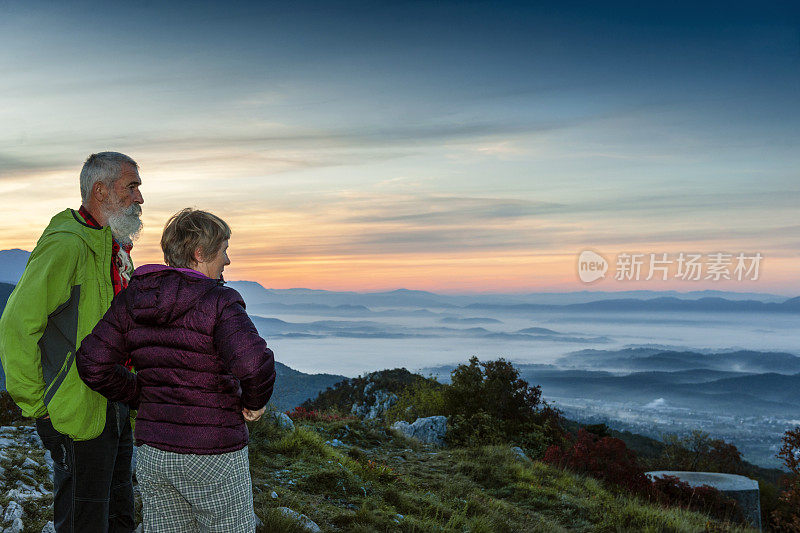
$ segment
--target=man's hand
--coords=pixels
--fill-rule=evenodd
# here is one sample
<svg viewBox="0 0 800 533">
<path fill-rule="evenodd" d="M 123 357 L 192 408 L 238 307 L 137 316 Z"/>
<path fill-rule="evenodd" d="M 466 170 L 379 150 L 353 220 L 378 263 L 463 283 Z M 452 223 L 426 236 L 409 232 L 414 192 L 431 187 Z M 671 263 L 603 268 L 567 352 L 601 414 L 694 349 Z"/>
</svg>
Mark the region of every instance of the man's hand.
<svg viewBox="0 0 800 533">
<path fill-rule="evenodd" d="M 266 407 L 259 410 L 255 411 L 250 410 L 246 408 L 243 408 L 242 413 L 246 421 L 253 422 L 259 420 L 265 412 Z"/>
</svg>

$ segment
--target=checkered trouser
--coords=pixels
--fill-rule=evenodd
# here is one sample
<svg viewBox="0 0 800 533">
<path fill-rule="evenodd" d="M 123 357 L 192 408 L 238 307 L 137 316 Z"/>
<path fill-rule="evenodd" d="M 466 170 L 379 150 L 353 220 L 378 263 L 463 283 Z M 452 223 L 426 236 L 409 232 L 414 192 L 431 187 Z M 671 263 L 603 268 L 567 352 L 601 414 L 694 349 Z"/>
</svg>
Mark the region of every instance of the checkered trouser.
<svg viewBox="0 0 800 533">
<path fill-rule="evenodd" d="M 145 533 L 189 533 L 194 532 L 253 533 L 255 529 L 251 480 L 249 471 L 248 448 L 228 453 L 208 455 L 182 454 L 165 451 L 146 445 L 138 446 L 136 473 L 143 504 L 143 524 Z"/>
</svg>

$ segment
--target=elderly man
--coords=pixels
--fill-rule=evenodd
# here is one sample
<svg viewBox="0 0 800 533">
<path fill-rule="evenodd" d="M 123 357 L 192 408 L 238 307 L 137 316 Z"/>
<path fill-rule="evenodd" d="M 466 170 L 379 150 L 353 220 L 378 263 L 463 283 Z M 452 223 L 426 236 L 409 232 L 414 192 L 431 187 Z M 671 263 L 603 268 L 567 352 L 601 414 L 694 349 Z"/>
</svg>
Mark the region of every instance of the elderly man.
<svg viewBox="0 0 800 533">
<path fill-rule="evenodd" d="M 0 357 L 5 371 L 7 390 L 26 416 L 36 418 L 36 430 L 54 460 L 54 521 L 57 532 L 84 533 L 134 531 L 134 507 L 130 465 L 133 446 L 128 406 L 108 401 L 81 382 L 75 363 L 75 354 L 83 339 L 103 316 L 114 296 L 126 286 L 133 269 L 129 251 L 142 226 L 140 218 L 142 199 L 137 163 L 126 155 L 114 152 L 102 152 L 89 156 L 80 174 L 82 205 L 79 210 L 66 209 L 53 217 L 34 248 L 23 274 L 8 301 L 0 322 Z"/>
</svg>

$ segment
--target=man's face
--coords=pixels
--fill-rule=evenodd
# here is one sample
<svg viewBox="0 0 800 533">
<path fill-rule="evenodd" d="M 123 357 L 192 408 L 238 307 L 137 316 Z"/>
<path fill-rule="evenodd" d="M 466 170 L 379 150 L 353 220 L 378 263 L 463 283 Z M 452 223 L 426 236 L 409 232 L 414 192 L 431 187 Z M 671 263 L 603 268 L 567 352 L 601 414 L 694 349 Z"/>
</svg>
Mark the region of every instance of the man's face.
<svg viewBox="0 0 800 533">
<path fill-rule="evenodd" d="M 136 168 L 130 165 L 124 165 L 121 171 L 120 177 L 110 185 L 109 192 L 103 204 L 102 208 L 106 215 L 108 224 L 111 228 L 116 239 L 123 244 L 131 245 L 137 237 L 142 226 L 140 216 L 142 212 L 140 205 L 144 202 L 139 188 L 141 181 Z"/>
<path fill-rule="evenodd" d="M 119 213 L 125 211 L 134 203 L 140 205 L 144 202 L 143 197 L 139 189 L 141 182 L 137 169 L 131 165 L 123 165 L 120 176 L 112 185 L 108 200 L 110 204 L 108 208 L 111 213 Z"/>
</svg>

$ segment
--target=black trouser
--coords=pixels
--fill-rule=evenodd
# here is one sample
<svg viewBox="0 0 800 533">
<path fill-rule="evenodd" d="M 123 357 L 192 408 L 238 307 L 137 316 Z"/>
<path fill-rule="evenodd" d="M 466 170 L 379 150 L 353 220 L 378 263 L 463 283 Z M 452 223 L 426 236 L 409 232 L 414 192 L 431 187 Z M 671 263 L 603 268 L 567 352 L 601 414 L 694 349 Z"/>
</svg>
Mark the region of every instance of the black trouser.
<svg viewBox="0 0 800 533">
<path fill-rule="evenodd" d="M 133 450 L 132 434 L 128 407 L 118 402 L 108 402 L 105 427 L 99 436 L 91 440 L 77 441 L 55 430 L 49 418 L 36 419 L 36 429 L 46 449 L 50 451 L 54 464 L 54 523 L 57 533 L 106 533 L 131 532 L 135 529 L 133 489 L 131 474 L 131 458 Z"/>
</svg>

